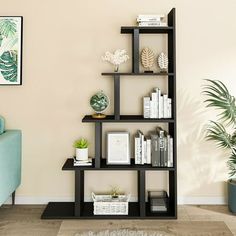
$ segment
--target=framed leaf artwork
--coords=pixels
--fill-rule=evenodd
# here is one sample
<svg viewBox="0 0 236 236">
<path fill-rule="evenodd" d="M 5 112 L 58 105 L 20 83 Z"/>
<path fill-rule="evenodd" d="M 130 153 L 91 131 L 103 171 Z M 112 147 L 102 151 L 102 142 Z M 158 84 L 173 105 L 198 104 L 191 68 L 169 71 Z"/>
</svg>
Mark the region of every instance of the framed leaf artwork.
<svg viewBox="0 0 236 236">
<path fill-rule="evenodd" d="M 23 17 L 19 16 L 0 16 L 0 85 L 22 85 L 22 39 L 23 21 Z"/>
</svg>

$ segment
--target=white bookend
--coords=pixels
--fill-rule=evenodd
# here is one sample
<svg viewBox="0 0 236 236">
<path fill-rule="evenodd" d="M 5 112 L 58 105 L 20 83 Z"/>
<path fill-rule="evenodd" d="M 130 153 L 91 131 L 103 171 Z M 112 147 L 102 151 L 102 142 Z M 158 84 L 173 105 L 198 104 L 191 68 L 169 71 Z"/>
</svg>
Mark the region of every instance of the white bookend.
<svg viewBox="0 0 236 236">
<path fill-rule="evenodd" d="M 163 101 L 164 101 L 163 96 L 160 96 L 159 99 L 159 117 L 160 119 L 163 118 L 164 114 L 164 109 L 163 104 L 164 106 Z"/>
<path fill-rule="evenodd" d="M 154 103 L 151 99 L 150 104 L 150 118 L 155 118 L 154 109 L 155 111 L 154 104 Z"/>
<path fill-rule="evenodd" d="M 167 99 L 168 109 L 168 118 L 172 118 L 172 99 L 170 98 Z"/>
<path fill-rule="evenodd" d="M 168 118 L 168 96 L 169 95 L 165 94 L 163 96 L 163 114 L 164 112 L 163 117 L 164 118 Z"/>
<path fill-rule="evenodd" d="M 148 136 L 146 140 L 147 144 L 146 143 L 147 146 L 147 164 L 151 164 L 151 138 L 149 137 Z"/>
<path fill-rule="evenodd" d="M 144 118 L 150 118 L 150 97 L 143 97 L 143 114 Z"/>
<path fill-rule="evenodd" d="M 153 105 L 153 113 L 154 117 L 152 118 L 157 118 L 157 93 L 156 92 L 152 92 L 151 95 L 151 99 L 153 102 L 152 107 Z"/>
<path fill-rule="evenodd" d="M 144 137 L 144 146 L 143 144 L 144 148 L 144 151 L 143 149 L 144 153 L 144 157 L 143 162 L 142 164 L 146 164 L 147 162 L 147 142 Z"/>
</svg>

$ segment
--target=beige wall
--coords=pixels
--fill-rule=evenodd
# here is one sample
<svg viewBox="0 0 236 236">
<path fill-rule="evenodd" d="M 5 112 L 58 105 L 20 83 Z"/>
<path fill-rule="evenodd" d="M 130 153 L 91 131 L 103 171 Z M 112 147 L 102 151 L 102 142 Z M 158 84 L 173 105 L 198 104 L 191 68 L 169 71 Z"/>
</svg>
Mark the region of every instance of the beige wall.
<svg viewBox="0 0 236 236">
<path fill-rule="evenodd" d="M 17 193 L 19 197 L 42 199 L 69 198 L 73 196 L 74 181 L 72 172 L 62 172 L 61 168 L 66 158 L 74 154 L 72 143 L 77 138 L 82 136 L 88 138 L 91 144 L 90 149 L 90 155 L 94 155 L 94 124 L 82 124 L 81 120 L 85 114 L 93 113 L 88 103 L 90 96 L 98 90 L 102 88 L 112 101 L 113 91 L 112 78 L 100 76 L 102 71 L 110 71 L 112 67 L 101 60 L 101 55 L 107 50 L 113 50 L 117 48 L 126 48 L 131 53 L 131 40 L 130 35 L 120 35 L 120 25 L 134 25 L 136 16 L 141 13 L 168 13 L 173 6 L 177 8 L 177 60 L 178 136 L 178 189 L 179 197 L 223 197 L 225 193 L 225 180 L 227 176 L 227 170 L 225 166 L 225 158 L 216 150 L 214 145 L 207 143 L 203 140 L 204 125 L 209 117 L 214 117 L 213 112 L 206 113 L 202 102 L 201 87 L 204 78 L 219 79 L 223 80 L 235 94 L 236 64 L 236 33 L 235 14 L 236 4 L 235 0 L 229 0 L 225 2 L 213 0 L 203 1 L 175 0 L 149 0 L 145 1 L 137 0 L 106 0 L 92 1 L 70 0 L 66 1 L 50 0 L 39 1 L 29 0 L 10 0 L 2 2 L 0 9 L 0 15 L 23 15 L 24 21 L 23 82 L 23 86 L 15 87 L 0 87 L 0 113 L 6 118 L 7 128 L 18 128 L 23 130 L 23 156 L 22 183 Z M 141 113 L 141 97 L 150 91 L 154 86 L 160 86 L 165 90 L 164 78 L 122 78 L 122 114 L 132 114 Z M 124 190 L 129 191 L 136 197 L 136 174 L 132 172 L 120 172 L 114 173 L 94 172 L 86 174 L 86 197 L 93 190 L 107 190 L 113 184 L 118 184 Z M 163 36 L 143 36 L 141 44 L 150 46 L 157 53 L 165 49 L 166 45 Z M 105 125 L 105 130 L 129 130 L 133 133 L 140 126 L 145 132 L 155 127 L 150 124 L 139 124 L 125 125 Z M 148 188 L 163 187 L 166 183 L 166 175 L 162 173 L 148 173 Z M 130 62 L 122 66 L 121 70 L 130 70 L 131 66 Z M 113 109 L 113 101 L 107 113 L 111 114 Z M 155 182 L 160 180 L 159 185 Z"/>
</svg>

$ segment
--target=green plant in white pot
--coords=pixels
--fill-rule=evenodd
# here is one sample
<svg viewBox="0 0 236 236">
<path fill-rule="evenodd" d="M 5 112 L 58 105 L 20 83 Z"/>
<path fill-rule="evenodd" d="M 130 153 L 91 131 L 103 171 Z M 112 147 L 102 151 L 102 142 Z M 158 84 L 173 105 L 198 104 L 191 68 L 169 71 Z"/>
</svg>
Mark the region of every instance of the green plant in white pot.
<svg viewBox="0 0 236 236">
<path fill-rule="evenodd" d="M 80 139 L 75 141 L 73 146 L 76 148 L 76 160 L 83 161 L 87 161 L 88 159 L 88 145 L 89 145 L 87 140 L 83 138 Z"/>
<path fill-rule="evenodd" d="M 229 170 L 228 191 L 228 200 L 229 210 L 236 214 L 236 110 L 235 97 L 230 94 L 227 88 L 221 81 L 217 80 L 206 80 L 208 84 L 204 86 L 203 94 L 207 95 L 207 99 L 204 101 L 207 103 L 207 107 L 211 107 L 215 108 L 219 111 L 218 120 L 214 121 L 210 120 L 206 136 L 207 140 L 211 140 L 215 141 L 218 147 L 227 150 L 231 153 L 227 162 Z"/>
</svg>

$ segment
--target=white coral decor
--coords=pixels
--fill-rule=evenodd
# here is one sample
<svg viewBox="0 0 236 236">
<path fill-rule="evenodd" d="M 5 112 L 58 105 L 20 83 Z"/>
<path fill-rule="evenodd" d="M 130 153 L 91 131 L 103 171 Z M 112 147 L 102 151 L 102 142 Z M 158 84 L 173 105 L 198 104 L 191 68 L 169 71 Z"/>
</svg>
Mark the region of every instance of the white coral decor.
<svg viewBox="0 0 236 236">
<path fill-rule="evenodd" d="M 114 65 L 115 65 L 116 69 L 117 72 L 119 65 L 125 62 L 129 59 L 129 56 L 127 54 L 125 49 L 117 49 L 114 53 L 108 52 L 110 51 L 105 52 L 105 55 L 101 57 L 103 61 L 107 61 Z"/>
</svg>

